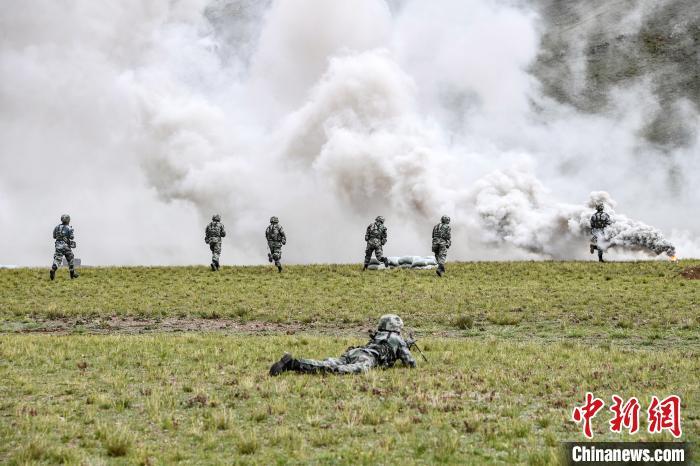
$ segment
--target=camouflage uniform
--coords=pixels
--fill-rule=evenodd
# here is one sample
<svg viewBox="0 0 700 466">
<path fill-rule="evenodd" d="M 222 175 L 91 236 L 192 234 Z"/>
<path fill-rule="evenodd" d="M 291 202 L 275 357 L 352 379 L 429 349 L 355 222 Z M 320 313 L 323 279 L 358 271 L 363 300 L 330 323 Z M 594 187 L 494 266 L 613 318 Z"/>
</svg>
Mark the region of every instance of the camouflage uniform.
<svg viewBox="0 0 700 466">
<path fill-rule="evenodd" d="M 218 214 L 212 217 L 212 221 L 207 226 L 205 230 L 205 241 L 209 246 L 212 253 L 212 260 L 211 267 L 212 271 L 218 271 L 220 267 L 219 261 L 222 248 L 222 238 L 226 236 L 224 225 L 220 222 L 221 218 Z"/>
<path fill-rule="evenodd" d="M 365 346 L 348 348 L 339 358 L 328 358 L 324 360 L 300 359 L 294 359 L 290 354 L 286 354 L 270 368 L 270 375 L 276 376 L 285 371 L 292 371 L 304 373 L 317 373 L 354 374 L 366 372 L 375 367 L 392 367 L 398 359 L 406 366 L 415 367 L 416 363 L 409 348 L 413 341 L 406 342 L 401 336 L 401 330 L 404 324 L 397 315 L 384 315 L 380 320 L 378 331 L 372 335 L 371 339 Z"/>
<path fill-rule="evenodd" d="M 70 277 L 72 279 L 79 277 L 74 268 L 74 256 L 72 249 L 77 246 L 74 240 L 74 229 L 69 225 L 70 221 L 70 216 L 65 214 L 60 217 L 62 223 L 56 226 L 53 231 L 53 237 L 55 240 L 55 252 L 53 258 L 53 263 L 50 272 L 50 279 L 54 280 L 56 271 L 61 264 L 64 256 L 68 262 Z"/>
<path fill-rule="evenodd" d="M 600 262 L 604 262 L 603 257 L 604 250 L 598 246 L 599 241 L 601 241 L 604 236 L 604 231 L 612 222 L 609 215 L 603 210 L 604 206 L 600 204 L 596 206 L 596 211 L 591 218 L 590 222 L 592 233 L 590 248 L 591 255 L 597 250 L 598 252 L 598 258 Z"/>
<path fill-rule="evenodd" d="M 443 216 L 440 223 L 434 226 L 432 233 L 432 250 L 435 254 L 435 258 L 438 264 L 438 268 L 436 272 L 440 277 L 445 271 L 445 265 L 447 253 L 447 249 L 451 246 L 451 235 L 450 218 L 447 216 Z"/>
<path fill-rule="evenodd" d="M 378 216 L 373 224 L 368 225 L 365 236 L 365 241 L 367 242 L 363 270 L 366 270 L 370 262 L 373 253 L 374 253 L 378 261 L 383 262 L 387 268 L 388 266 L 388 259 L 383 256 L 383 245 L 385 245 L 387 240 L 387 229 L 384 225 L 384 219 L 382 216 Z"/>
<path fill-rule="evenodd" d="M 265 236 L 268 243 L 269 250 L 268 257 L 269 262 L 274 262 L 277 267 L 279 273 L 282 271 L 281 261 L 282 251 L 282 246 L 286 244 L 286 236 L 282 226 L 280 225 L 277 217 L 271 217 L 270 223 L 265 232 Z"/>
</svg>

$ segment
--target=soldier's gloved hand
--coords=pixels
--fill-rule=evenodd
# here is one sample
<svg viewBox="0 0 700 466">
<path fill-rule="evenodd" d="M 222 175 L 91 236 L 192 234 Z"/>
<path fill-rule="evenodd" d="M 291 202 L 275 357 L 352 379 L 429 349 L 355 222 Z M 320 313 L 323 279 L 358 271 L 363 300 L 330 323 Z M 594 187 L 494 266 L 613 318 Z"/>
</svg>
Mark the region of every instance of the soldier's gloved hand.
<svg viewBox="0 0 700 466">
<path fill-rule="evenodd" d="M 282 243 L 282 245 L 286 245 L 286 240 L 283 240 Z"/>
<path fill-rule="evenodd" d="M 411 368 L 415 368 L 416 366 L 416 361 L 414 360 L 412 360 L 408 362 L 408 367 Z"/>
<path fill-rule="evenodd" d="M 416 342 L 416 339 L 412 338 L 409 338 L 405 340 L 407 345 L 409 348 L 413 346 Z"/>
</svg>

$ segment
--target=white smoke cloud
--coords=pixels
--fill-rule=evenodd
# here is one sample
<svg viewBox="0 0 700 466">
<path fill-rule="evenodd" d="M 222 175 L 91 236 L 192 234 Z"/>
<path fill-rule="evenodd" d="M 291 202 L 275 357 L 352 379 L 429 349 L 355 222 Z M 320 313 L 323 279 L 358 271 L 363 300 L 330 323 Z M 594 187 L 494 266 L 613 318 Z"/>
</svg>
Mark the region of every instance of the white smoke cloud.
<svg viewBox="0 0 700 466">
<path fill-rule="evenodd" d="M 615 91 L 607 113 L 585 115 L 541 96 L 528 67 L 538 52 L 537 16 L 529 9 L 481 0 L 429 2 L 408 1 L 391 11 L 383 1 L 302 0 L 273 2 L 263 11 L 257 3 L 232 0 L 175 2 L 122 2 L 103 8 L 86 0 L 73 2 L 71 9 L 38 0 L 23 2 L 22 8 L 0 7 L 4 38 L 0 48 L 0 213 L 3 225 L 0 241 L 17 246 L 0 252 L 0 263 L 46 264 L 53 253 L 49 232 L 64 210 L 72 215 L 79 242 L 78 255 L 88 264 L 158 264 L 207 262 L 208 254 L 202 231 L 211 213 L 220 212 L 229 232 L 224 244 L 222 263 L 261 263 L 266 259 L 263 231 L 270 215 L 278 215 L 290 239 L 283 255 L 290 262 L 356 262 L 362 259 L 364 227 L 378 214 L 386 216 L 389 233 L 388 254 L 430 254 L 430 228 L 444 212 L 454 219 L 453 259 L 587 258 L 587 222 L 593 210 L 584 203 L 594 189 L 610 191 L 623 209 L 668 231 L 681 256 L 700 254 L 693 237 L 700 229 L 700 222 L 688 215 L 700 199 L 697 191 L 669 180 L 669 164 L 687 180 L 700 173 L 694 145 L 663 155 L 638 137 L 647 107 L 657 105 L 642 81 Z M 629 244 L 666 245 L 656 230 L 615 213 L 615 234 L 608 239 L 620 257 L 634 257 Z M 685 118 L 699 120 L 696 111 L 680 102 Z"/>
</svg>

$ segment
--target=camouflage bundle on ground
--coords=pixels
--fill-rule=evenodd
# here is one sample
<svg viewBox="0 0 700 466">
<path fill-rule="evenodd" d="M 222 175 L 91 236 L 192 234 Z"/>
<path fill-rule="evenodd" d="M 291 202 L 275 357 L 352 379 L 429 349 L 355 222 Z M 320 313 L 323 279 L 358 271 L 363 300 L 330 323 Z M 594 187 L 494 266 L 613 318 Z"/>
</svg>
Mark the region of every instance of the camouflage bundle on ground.
<svg viewBox="0 0 700 466">
<path fill-rule="evenodd" d="M 390 270 L 391 268 L 396 268 L 427 269 L 432 269 L 436 267 L 437 263 L 434 256 L 393 256 L 387 257 Z M 387 268 L 375 258 L 372 258 L 368 267 L 369 270 L 384 270 Z"/>
</svg>

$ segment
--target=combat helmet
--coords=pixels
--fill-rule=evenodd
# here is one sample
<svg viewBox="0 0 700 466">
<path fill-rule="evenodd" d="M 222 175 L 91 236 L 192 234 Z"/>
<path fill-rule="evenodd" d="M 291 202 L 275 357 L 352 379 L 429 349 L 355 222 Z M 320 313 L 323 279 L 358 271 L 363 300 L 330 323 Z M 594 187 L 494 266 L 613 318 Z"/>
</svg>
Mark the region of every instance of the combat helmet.
<svg viewBox="0 0 700 466">
<path fill-rule="evenodd" d="M 450 222 L 450 217 L 446 215 L 443 215 L 441 218 L 441 223 L 445 224 L 449 224 Z"/>
<path fill-rule="evenodd" d="M 60 219 L 62 223 L 62 224 L 67 225 L 70 223 L 70 215 L 66 214 L 62 214 L 64 215 L 61 215 Z"/>
<path fill-rule="evenodd" d="M 276 216 L 272 216 L 270 219 L 270 223 L 275 224 L 277 224 L 279 221 L 277 217 Z"/>
<path fill-rule="evenodd" d="M 221 216 L 218 214 L 214 214 L 212 218 L 212 221 L 216 222 L 220 222 L 221 220 Z"/>
<path fill-rule="evenodd" d="M 392 314 L 388 314 L 382 316 L 379 320 L 378 331 L 382 331 L 401 332 L 404 326 L 402 319 L 398 315 Z"/>
<path fill-rule="evenodd" d="M 604 204 L 600 202 L 598 203 L 597 203 L 595 207 L 598 212 L 603 212 L 604 210 Z"/>
<path fill-rule="evenodd" d="M 383 224 L 385 220 L 383 216 L 379 215 L 381 216 L 377 216 L 375 220 L 377 222 Z"/>
</svg>

